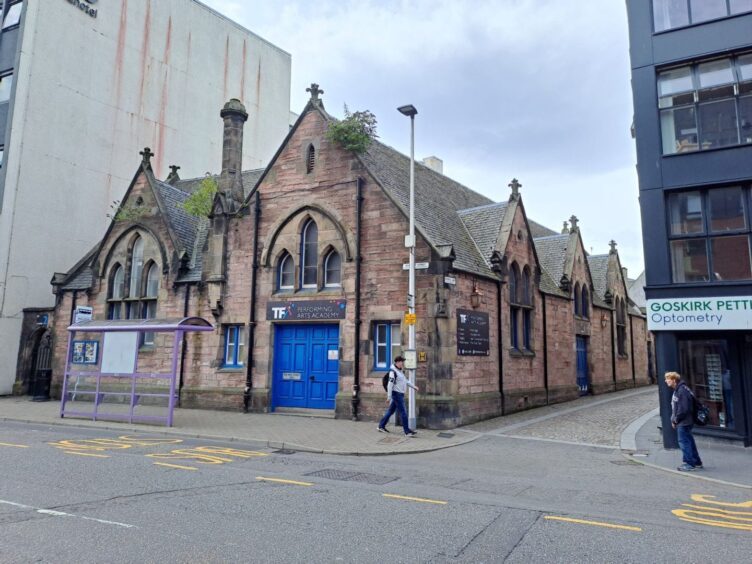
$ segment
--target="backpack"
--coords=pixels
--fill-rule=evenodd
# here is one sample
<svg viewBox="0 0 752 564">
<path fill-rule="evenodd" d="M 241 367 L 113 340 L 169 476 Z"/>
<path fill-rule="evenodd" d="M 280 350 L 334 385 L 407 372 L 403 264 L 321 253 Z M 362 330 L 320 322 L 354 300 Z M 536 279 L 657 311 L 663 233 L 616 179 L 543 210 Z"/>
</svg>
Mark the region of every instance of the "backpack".
<svg viewBox="0 0 752 564">
<path fill-rule="evenodd" d="M 387 390 L 388 392 L 388 385 L 390 377 L 393 373 L 393 372 L 394 371 L 390 370 L 382 377 L 382 384 L 386 392 Z"/>
<path fill-rule="evenodd" d="M 695 424 L 699 426 L 704 426 L 708 424 L 709 420 L 710 412 L 709 408 L 697 400 L 697 398 L 693 395 L 694 408 L 693 419 Z"/>
</svg>

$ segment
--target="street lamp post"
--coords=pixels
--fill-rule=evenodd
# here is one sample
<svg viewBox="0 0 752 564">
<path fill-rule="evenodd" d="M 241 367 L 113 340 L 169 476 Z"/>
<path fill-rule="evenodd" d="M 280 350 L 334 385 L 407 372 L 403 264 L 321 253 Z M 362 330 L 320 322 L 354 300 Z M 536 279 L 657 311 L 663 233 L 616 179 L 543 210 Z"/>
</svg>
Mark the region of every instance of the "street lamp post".
<svg viewBox="0 0 752 564">
<path fill-rule="evenodd" d="M 414 145 L 414 120 L 417 110 L 412 104 L 398 107 L 399 112 L 406 116 L 410 117 L 411 130 L 410 141 L 410 164 L 409 187 L 409 233 L 405 240 L 405 246 L 409 248 L 409 281 L 407 301 L 409 314 L 415 314 L 415 234 L 414 211 L 414 180 L 415 176 Z M 416 427 L 416 413 L 415 390 L 409 386 L 408 393 L 408 425 L 413 431 Z M 408 324 L 408 350 L 412 351 L 414 356 L 416 347 L 415 322 Z M 411 384 L 415 385 L 415 367 L 411 365 L 408 369 L 408 378 Z"/>
</svg>

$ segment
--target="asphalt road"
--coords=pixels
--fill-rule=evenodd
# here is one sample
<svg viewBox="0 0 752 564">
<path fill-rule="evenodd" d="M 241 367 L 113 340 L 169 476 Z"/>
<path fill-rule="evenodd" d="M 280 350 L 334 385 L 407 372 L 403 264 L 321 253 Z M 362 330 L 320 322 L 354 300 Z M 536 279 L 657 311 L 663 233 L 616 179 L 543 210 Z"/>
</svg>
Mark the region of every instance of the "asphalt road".
<svg viewBox="0 0 752 564">
<path fill-rule="evenodd" d="M 0 562 L 86 563 L 91 562 L 634 562 L 728 563 L 749 562 L 752 551 L 752 491 L 678 476 L 629 462 L 614 449 L 489 436 L 459 447 L 424 454 L 381 457 L 348 457 L 260 450 L 238 442 L 226 443 L 152 434 L 127 435 L 90 429 L 0 422 Z"/>
</svg>

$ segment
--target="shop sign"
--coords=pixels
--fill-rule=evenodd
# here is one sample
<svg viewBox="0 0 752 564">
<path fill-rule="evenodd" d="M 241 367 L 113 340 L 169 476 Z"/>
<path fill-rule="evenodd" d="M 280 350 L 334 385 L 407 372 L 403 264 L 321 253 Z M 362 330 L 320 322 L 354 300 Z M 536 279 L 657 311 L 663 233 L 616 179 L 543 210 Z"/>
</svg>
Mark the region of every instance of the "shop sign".
<svg viewBox="0 0 752 564">
<path fill-rule="evenodd" d="M 652 299 L 647 301 L 648 331 L 657 331 L 676 330 L 680 331 L 693 330 L 743 330 L 752 328 L 752 296 L 679 298 L 665 299 Z"/>
<path fill-rule="evenodd" d="M 311 301 L 268 302 L 267 307 L 267 320 L 280 321 L 304 321 L 344 319 L 346 314 L 346 300 L 317 300 Z"/>
<path fill-rule="evenodd" d="M 461 356 L 488 356 L 490 352 L 489 325 L 489 318 L 488 313 L 457 309 L 457 354 Z"/>
</svg>

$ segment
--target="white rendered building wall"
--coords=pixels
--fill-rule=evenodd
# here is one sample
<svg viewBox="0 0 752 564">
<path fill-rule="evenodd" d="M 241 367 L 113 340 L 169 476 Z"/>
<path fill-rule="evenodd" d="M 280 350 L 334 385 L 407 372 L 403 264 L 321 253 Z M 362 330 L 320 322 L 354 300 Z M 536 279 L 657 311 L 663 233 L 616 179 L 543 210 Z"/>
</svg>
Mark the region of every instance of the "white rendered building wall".
<svg viewBox="0 0 752 564">
<path fill-rule="evenodd" d="M 222 122 L 218 113 L 228 98 L 240 98 L 250 114 L 244 133 L 243 169 L 264 167 L 288 132 L 291 64 L 290 55 L 193 0 L 123 0 L 118 3 L 97 3 L 97 18 L 93 18 L 67 2 L 27 2 L 6 164 L 7 168 L 0 227 L 0 393 L 10 393 L 14 381 L 22 308 L 54 304 L 49 282 L 53 272 L 66 271 L 97 243 L 109 221 L 110 204 L 123 196 L 140 161 L 139 151 L 149 145 L 156 155 L 151 161 L 158 178 L 166 178 L 169 164 L 181 165 L 180 177 L 189 178 L 220 170 L 222 149 Z"/>
</svg>

